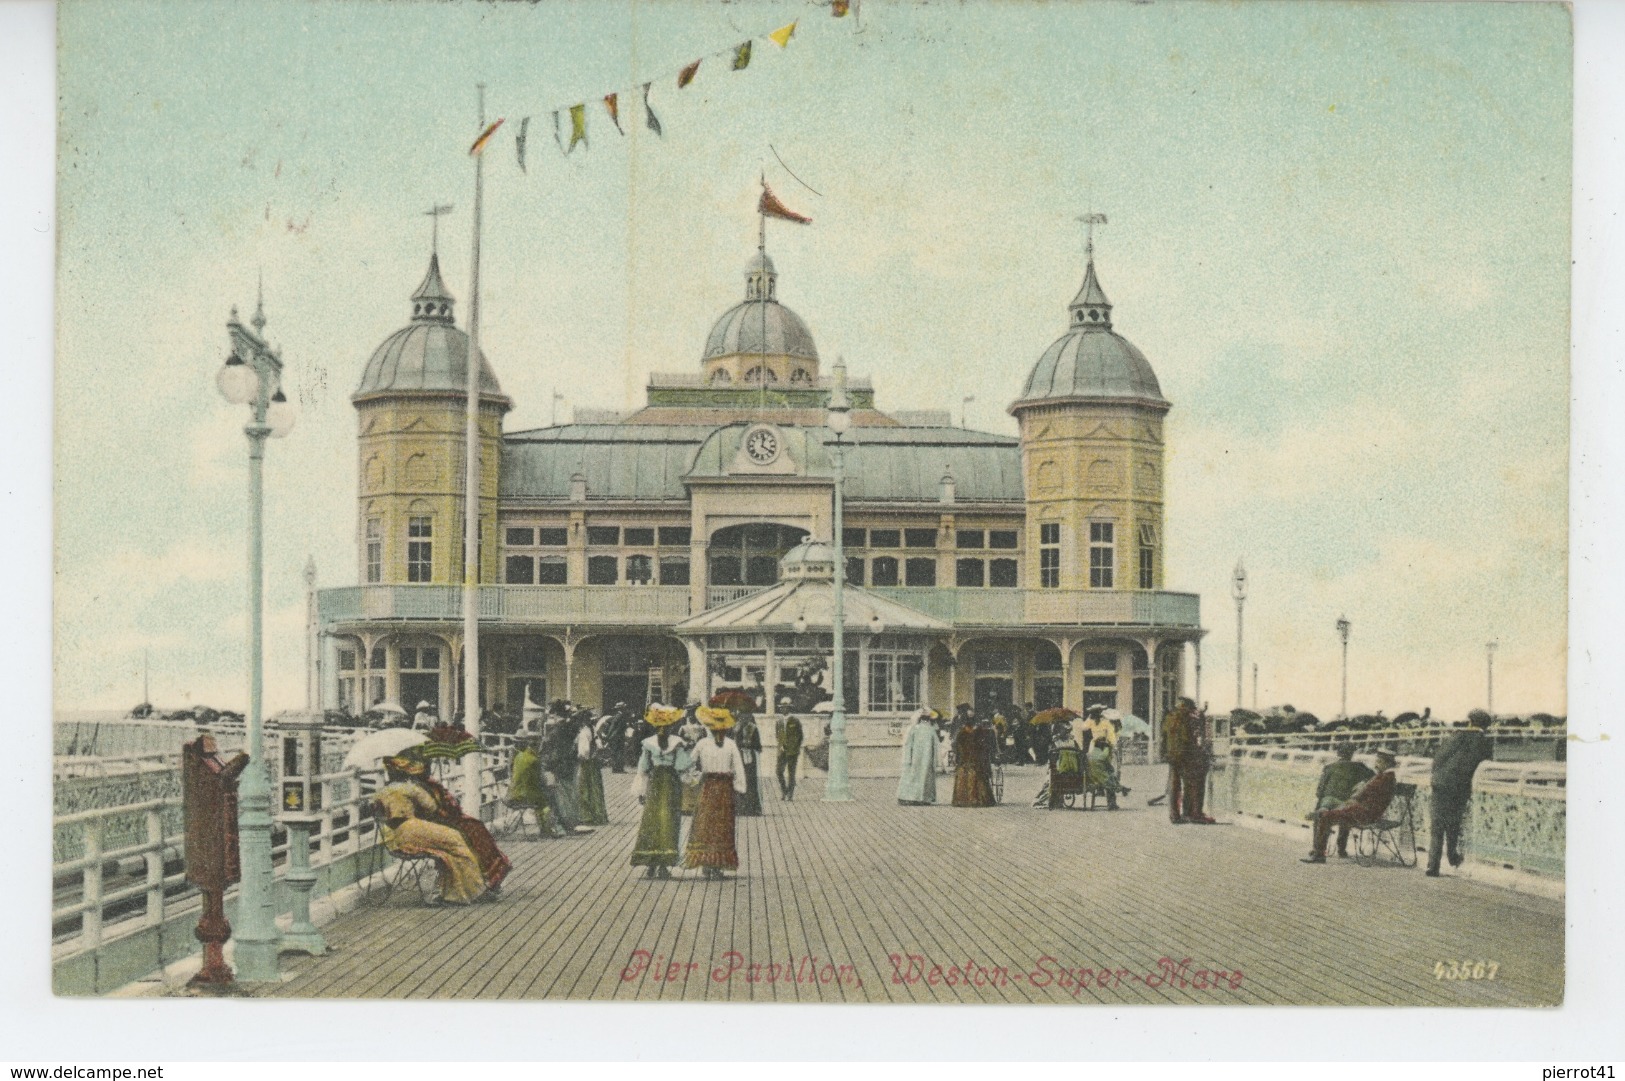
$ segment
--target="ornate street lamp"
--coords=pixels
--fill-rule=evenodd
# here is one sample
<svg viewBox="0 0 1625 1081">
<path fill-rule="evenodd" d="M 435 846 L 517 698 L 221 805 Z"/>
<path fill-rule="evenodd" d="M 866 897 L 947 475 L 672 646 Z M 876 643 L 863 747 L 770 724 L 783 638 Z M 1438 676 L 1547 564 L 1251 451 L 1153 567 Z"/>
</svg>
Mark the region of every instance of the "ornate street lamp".
<svg viewBox="0 0 1625 1081">
<path fill-rule="evenodd" d="M 244 430 L 249 446 L 249 685 L 247 731 L 249 761 L 239 785 L 239 835 L 241 873 L 235 950 L 236 976 L 246 982 L 267 982 L 279 979 L 277 960 L 281 938 L 277 927 L 273 862 L 270 778 L 266 760 L 263 718 L 263 467 L 266 439 L 285 437 L 293 427 L 296 412 L 281 390 L 282 361 L 262 338 L 265 321 L 262 299 L 252 320 L 253 331 L 240 324 L 235 307 L 227 324 L 233 350 L 217 377 L 217 387 L 228 403 L 250 406 L 250 419 Z"/>
<path fill-rule="evenodd" d="M 1347 670 L 1348 644 L 1351 625 L 1346 616 L 1340 615 L 1335 625 L 1341 642 L 1342 654 L 1342 675 L 1341 708 L 1340 716 L 1346 718 L 1348 714 L 1347 705 Z"/>
<path fill-rule="evenodd" d="M 1237 619 L 1236 652 L 1236 708 L 1240 709 L 1243 705 L 1243 607 L 1247 592 L 1247 577 L 1242 560 L 1239 558 L 1232 575 L 1232 594 L 1236 603 Z"/>
<path fill-rule="evenodd" d="M 843 437 L 851 425 L 851 407 L 846 388 L 846 370 L 843 359 L 839 359 L 834 369 L 835 385 L 828 402 L 826 424 L 833 435 L 833 530 L 835 573 L 833 580 L 832 664 L 831 671 L 833 706 L 830 723 L 828 774 L 823 799 L 828 802 L 848 802 L 852 800 L 848 772 L 848 747 L 844 701 L 844 581 L 846 576 L 843 520 L 844 450 Z"/>
</svg>

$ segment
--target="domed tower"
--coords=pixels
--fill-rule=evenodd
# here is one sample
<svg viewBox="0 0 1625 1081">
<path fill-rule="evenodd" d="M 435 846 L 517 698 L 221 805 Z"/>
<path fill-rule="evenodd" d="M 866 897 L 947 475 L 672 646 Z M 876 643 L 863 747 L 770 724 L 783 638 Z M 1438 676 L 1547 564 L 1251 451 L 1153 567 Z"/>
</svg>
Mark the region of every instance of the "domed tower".
<svg viewBox="0 0 1625 1081">
<path fill-rule="evenodd" d="M 764 248 L 760 248 L 746 268 L 746 299 L 720 316 L 709 335 L 702 359 L 704 379 L 713 386 L 758 385 L 765 379 L 769 386 L 815 387 L 819 373 L 819 360 L 813 338 L 802 318 L 777 300 L 777 273 Z"/>
<path fill-rule="evenodd" d="M 1144 353 L 1112 329 L 1111 306 L 1096 276 L 1091 238 L 1086 247 L 1086 271 L 1082 286 L 1069 305 L 1070 327 L 1036 362 L 1018 399 L 1008 409 L 1019 420 L 1028 521 L 1027 585 L 1039 588 L 1082 589 L 1162 589 L 1163 580 L 1163 417 L 1171 408 Z"/>
<path fill-rule="evenodd" d="M 468 334 L 454 325 L 453 300 L 441 278 L 437 255 L 432 255 L 425 279 L 411 297 L 411 321 L 376 348 L 352 397 L 359 423 L 358 546 L 361 584 L 461 583 L 463 575 L 463 503 L 465 459 L 465 421 L 469 344 Z M 497 496 L 502 438 L 502 417 L 513 404 L 502 392 L 486 357 L 480 356 L 480 516 L 482 537 L 481 581 L 498 580 Z"/>
</svg>

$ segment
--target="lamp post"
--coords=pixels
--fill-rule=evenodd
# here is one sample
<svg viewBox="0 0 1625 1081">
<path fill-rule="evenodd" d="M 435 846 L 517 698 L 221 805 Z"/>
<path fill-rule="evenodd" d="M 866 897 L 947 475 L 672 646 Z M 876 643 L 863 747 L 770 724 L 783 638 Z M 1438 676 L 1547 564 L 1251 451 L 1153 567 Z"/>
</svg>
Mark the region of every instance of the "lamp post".
<svg viewBox="0 0 1625 1081">
<path fill-rule="evenodd" d="M 1340 615 L 1335 625 L 1341 642 L 1342 656 L 1341 705 L 1340 717 L 1348 717 L 1347 700 L 1348 644 L 1351 625 L 1346 616 Z"/>
<path fill-rule="evenodd" d="M 1498 646 L 1498 641 L 1493 639 L 1486 644 L 1487 672 L 1487 693 L 1486 710 L 1493 720 L 1494 714 L 1494 687 L 1493 666 L 1494 656 Z"/>
<path fill-rule="evenodd" d="M 1242 562 L 1239 558 L 1232 575 L 1232 594 L 1236 604 L 1237 620 L 1236 649 L 1236 708 L 1243 708 L 1243 608 L 1247 593 L 1247 576 Z"/>
<path fill-rule="evenodd" d="M 846 370 L 843 359 L 839 359 L 834 369 L 835 385 L 828 402 L 826 423 L 833 436 L 833 531 L 835 572 L 833 584 L 832 658 L 831 671 L 833 706 L 830 723 L 828 774 L 823 798 L 827 802 L 852 802 L 848 771 L 848 748 L 844 702 L 844 584 L 845 574 L 843 514 L 844 456 L 843 436 L 851 426 L 850 403 L 846 389 Z"/>
<path fill-rule="evenodd" d="M 266 760 L 262 705 L 263 671 L 263 463 L 267 438 L 284 438 L 294 425 L 294 409 L 281 390 L 282 362 L 262 337 L 265 321 L 262 299 L 252 320 L 253 331 L 242 325 L 234 307 L 227 325 L 233 348 L 216 380 L 220 393 L 230 404 L 250 406 L 250 419 L 244 430 L 249 446 L 249 597 L 249 690 L 247 732 L 249 761 L 239 785 L 239 823 L 241 882 L 238 897 L 235 959 L 238 978 L 248 983 L 278 980 L 279 931 L 276 926 L 270 779 Z"/>
</svg>

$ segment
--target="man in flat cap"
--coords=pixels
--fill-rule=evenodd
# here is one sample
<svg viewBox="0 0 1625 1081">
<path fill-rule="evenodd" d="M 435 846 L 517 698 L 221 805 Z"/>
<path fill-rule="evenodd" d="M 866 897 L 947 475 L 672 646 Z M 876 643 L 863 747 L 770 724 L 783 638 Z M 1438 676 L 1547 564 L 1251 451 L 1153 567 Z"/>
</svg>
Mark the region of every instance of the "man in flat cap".
<svg viewBox="0 0 1625 1081">
<path fill-rule="evenodd" d="M 1451 867 L 1459 867 L 1463 860 L 1460 848 L 1461 822 L 1471 799 L 1472 780 L 1479 764 L 1492 758 L 1493 744 L 1486 730 L 1492 718 L 1484 710 L 1473 710 L 1467 715 L 1468 727 L 1450 736 L 1435 754 L 1432 767 L 1429 819 L 1431 836 L 1426 874 L 1431 877 L 1439 877 L 1441 861 L 1447 848 Z"/>
<path fill-rule="evenodd" d="M 1380 819 L 1395 794 L 1397 781 L 1394 769 L 1397 755 L 1386 747 L 1375 753 L 1376 774 L 1357 789 L 1346 802 L 1336 807 L 1317 811 L 1315 815 L 1312 853 L 1301 862 L 1317 864 L 1325 864 L 1328 841 L 1333 825 L 1339 829 L 1339 852 L 1346 851 L 1347 838 L 1350 827 L 1367 825 Z"/>
</svg>

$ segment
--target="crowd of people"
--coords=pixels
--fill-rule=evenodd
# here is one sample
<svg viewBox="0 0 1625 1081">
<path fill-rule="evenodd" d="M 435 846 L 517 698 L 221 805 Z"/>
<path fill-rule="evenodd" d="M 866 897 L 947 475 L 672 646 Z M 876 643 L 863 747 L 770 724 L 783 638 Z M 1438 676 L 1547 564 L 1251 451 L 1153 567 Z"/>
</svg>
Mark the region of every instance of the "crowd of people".
<svg viewBox="0 0 1625 1081">
<path fill-rule="evenodd" d="M 573 837 L 610 823 L 603 775 L 630 773 L 641 816 L 629 863 L 651 879 L 671 878 L 678 867 L 715 879 L 739 868 L 735 820 L 763 814 L 760 766 L 765 741 L 750 701 L 740 699 L 731 705 L 649 706 L 640 717 L 623 702 L 599 716 L 561 700 L 523 720 L 515 746 L 507 803 L 533 812 L 544 837 Z M 1110 811 L 1130 792 L 1121 777 L 1122 717 L 1097 704 L 1080 716 L 1066 709 L 1033 712 L 1017 706 L 980 716 L 963 704 L 949 718 L 922 708 L 902 738 L 897 800 L 903 806 L 935 806 L 938 774 L 952 772 L 950 802 L 953 807 L 991 807 L 997 803 L 996 768 L 1008 763 L 1046 766 L 1047 778 L 1032 806 L 1057 809 L 1065 796 L 1084 792 L 1105 797 Z M 411 750 L 385 760 L 387 783 L 374 799 L 386 846 L 398 855 L 432 856 L 439 866 L 438 903 L 464 904 L 496 898 L 511 865 L 481 821 L 466 814 L 420 756 Z M 1344 745 L 1319 777 L 1309 863 L 1325 863 L 1334 831 L 1338 857 L 1346 856 L 1350 832 L 1381 820 L 1396 792 L 1395 752 L 1378 750 L 1375 770 L 1353 760 L 1352 746 Z M 1429 876 L 1438 876 L 1443 859 L 1459 867 L 1461 824 L 1476 767 L 1491 756 L 1487 714 L 1474 710 L 1467 727 L 1442 746 L 1433 763 Z M 1164 719 L 1162 738 L 1168 769 L 1167 789 L 1148 803 L 1166 802 L 1171 824 L 1213 824 L 1203 805 L 1212 755 L 1210 724 L 1191 699 L 1181 698 Z M 774 719 L 775 776 L 781 800 L 794 800 L 799 762 L 814 717 L 782 712 Z"/>
</svg>

